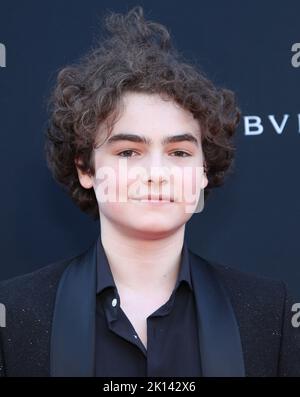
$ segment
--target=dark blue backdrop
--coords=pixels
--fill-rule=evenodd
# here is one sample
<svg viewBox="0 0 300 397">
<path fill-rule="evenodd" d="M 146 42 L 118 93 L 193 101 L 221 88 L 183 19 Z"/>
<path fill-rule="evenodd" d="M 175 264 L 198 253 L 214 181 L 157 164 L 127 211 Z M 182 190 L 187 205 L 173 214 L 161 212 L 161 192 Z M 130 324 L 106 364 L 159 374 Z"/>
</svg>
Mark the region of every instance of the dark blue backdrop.
<svg viewBox="0 0 300 397">
<path fill-rule="evenodd" d="M 6 67 L 0 68 L 1 194 L 0 198 L 1 224 L 1 257 L 0 280 L 34 270 L 51 262 L 79 253 L 93 241 L 99 231 L 99 224 L 78 210 L 66 194 L 56 185 L 47 169 L 43 149 L 46 118 L 46 102 L 57 70 L 86 52 L 101 31 L 100 18 L 107 9 L 123 12 L 138 4 L 143 6 L 147 17 L 161 22 L 170 28 L 175 44 L 188 58 L 198 63 L 215 83 L 235 90 L 244 116 L 236 137 L 237 150 L 234 173 L 224 186 L 214 191 L 206 204 L 204 212 L 194 215 L 187 227 L 187 235 L 191 248 L 206 257 L 246 271 L 286 281 L 296 296 L 300 298 L 299 202 L 300 84 L 300 68 L 292 65 L 292 44 L 300 42 L 299 14 L 300 8 L 299 1 L 180 1 L 108 1 L 100 0 L 72 1 L 8 1 L 0 0 L 0 42 L 6 47 Z M 253 134 L 247 134 L 244 123 L 248 116 L 260 117 L 263 131 L 252 128 Z M 274 115 L 279 127 L 285 114 L 289 116 L 281 133 L 277 132 L 268 116 Z"/>
</svg>

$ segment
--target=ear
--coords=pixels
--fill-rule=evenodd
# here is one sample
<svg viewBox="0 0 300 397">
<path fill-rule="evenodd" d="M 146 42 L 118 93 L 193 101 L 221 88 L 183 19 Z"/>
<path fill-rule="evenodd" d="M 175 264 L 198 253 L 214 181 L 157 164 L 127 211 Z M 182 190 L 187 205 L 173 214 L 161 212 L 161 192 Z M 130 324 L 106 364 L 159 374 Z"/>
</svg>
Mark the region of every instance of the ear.
<svg viewBox="0 0 300 397">
<path fill-rule="evenodd" d="M 203 189 L 208 185 L 208 181 L 205 171 L 202 176 L 201 190 L 202 189 Z"/>
<path fill-rule="evenodd" d="M 202 178 L 201 189 L 204 189 L 208 184 L 207 171 L 207 167 L 206 162 L 204 162 L 203 173 Z"/>
<path fill-rule="evenodd" d="M 80 168 L 79 166 L 83 163 L 82 162 L 80 158 L 75 158 L 75 160 L 74 160 L 77 171 L 78 176 L 81 186 L 86 189 L 89 189 L 93 187 L 93 180 L 92 176 L 88 173 L 84 173 Z"/>
</svg>

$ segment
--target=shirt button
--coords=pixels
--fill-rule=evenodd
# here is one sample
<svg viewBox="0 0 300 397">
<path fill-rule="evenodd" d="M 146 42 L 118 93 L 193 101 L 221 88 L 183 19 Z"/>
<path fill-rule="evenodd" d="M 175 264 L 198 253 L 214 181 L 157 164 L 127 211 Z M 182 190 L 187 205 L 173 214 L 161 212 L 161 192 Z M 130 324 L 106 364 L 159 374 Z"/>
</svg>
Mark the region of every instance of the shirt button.
<svg viewBox="0 0 300 397">
<path fill-rule="evenodd" d="M 133 335 L 135 339 L 139 338 L 136 336 L 138 335 L 133 334 L 135 335 Z"/>
<path fill-rule="evenodd" d="M 114 308 L 117 304 L 117 300 L 115 297 L 112 301 L 112 305 Z"/>
</svg>

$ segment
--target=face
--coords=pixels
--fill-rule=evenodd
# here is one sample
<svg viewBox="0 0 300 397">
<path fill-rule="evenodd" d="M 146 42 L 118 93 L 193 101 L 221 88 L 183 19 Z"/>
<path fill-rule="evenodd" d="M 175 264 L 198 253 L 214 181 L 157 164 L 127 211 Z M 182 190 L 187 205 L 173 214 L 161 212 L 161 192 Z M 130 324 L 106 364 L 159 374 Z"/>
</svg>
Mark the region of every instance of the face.
<svg viewBox="0 0 300 397">
<path fill-rule="evenodd" d="M 114 126 L 109 138 L 97 147 L 97 142 L 103 142 L 103 132 L 100 127 L 97 132 L 96 145 L 94 152 L 95 170 L 95 176 L 84 174 L 77 168 L 81 185 L 86 188 L 94 188 L 99 207 L 100 223 L 105 216 L 105 221 L 111 222 L 126 232 L 145 238 L 153 238 L 173 233 L 184 225 L 188 221 L 197 205 L 201 189 L 204 189 L 208 182 L 203 170 L 204 159 L 201 144 L 201 130 L 198 122 L 191 113 L 181 107 L 171 100 L 166 101 L 156 94 L 126 93 L 123 98 L 123 106 L 121 114 Z"/>
</svg>

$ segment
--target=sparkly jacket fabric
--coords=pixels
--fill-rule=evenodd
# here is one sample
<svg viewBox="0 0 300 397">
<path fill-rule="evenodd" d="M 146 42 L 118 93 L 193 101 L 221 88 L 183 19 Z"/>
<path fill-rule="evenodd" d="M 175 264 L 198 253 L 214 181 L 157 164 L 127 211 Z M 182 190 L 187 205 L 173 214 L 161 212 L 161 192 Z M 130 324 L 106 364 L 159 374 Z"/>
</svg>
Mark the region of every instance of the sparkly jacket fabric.
<svg viewBox="0 0 300 397">
<path fill-rule="evenodd" d="M 227 290 L 237 320 L 243 352 L 245 371 L 246 376 L 268 377 L 281 376 L 300 376 L 300 329 L 292 326 L 291 319 L 293 314 L 291 310 L 294 300 L 289 296 L 284 283 L 250 275 L 220 264 L 211 263 L 207 266 L 212 267 Z M 0 283 L 0 302 L 6 306 L 6 327 L 0 328 L 0 376 L 20 377 L 46 377 L 51 376 L 50 367 L 50 353 L 51 331 L 56 294 L 59 282 L 65 269 L 76 257 L 53 263 L 34 272 L 5 281 Z"/>
</svg>

